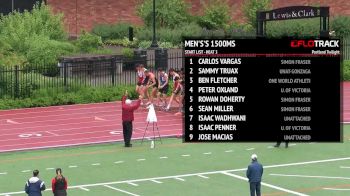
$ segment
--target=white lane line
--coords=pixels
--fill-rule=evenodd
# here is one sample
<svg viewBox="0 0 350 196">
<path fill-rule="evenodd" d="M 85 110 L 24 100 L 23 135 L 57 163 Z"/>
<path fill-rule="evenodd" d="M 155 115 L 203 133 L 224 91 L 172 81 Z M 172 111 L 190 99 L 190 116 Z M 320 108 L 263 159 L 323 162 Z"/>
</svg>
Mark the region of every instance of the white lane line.
<svg viewBox="0 0 350 196">
<path fill-rule="evenodd" d="M 79 189 L 86 191 L 91 191 L 88 189 L 83 187 L 79 187 Z"/>
<path fill-rule="evenodd" d="M 147 159 L 137 159 L 137 161 L 145 161 Z"/>
<path fill-rule="evenodd" d="M 156 180 L 150 180 L 153 182 L 158 184 L 162 184 L 163 182 Z"/>
<path fill-rule="evenodd" d="M 113 162 L 116 164 L 124 163 L 124 161 L 115 161 L 117 162 Z"/>
<path fill-rule="evenodd" d="M 103 185 L 106 187 L 110 189 L 115 190 L 120 192 L 125 193 L 129 195 L 136 196 L 140 196 L 138 195 L 133 193 L 123 190 L 107 185 Z"/>
<path fill-rule="evenodd" d="M 7 172 L 3 172 L 1 173 L 0 174 L 1 175 L 7 175 Z"/>
<path fill-rule="evenodd" d="M 178 177 L 173 178 L 179 181 L 185 181 L 185 179 Z"/>
<path fill-rule="evenodd" d="M 235 169 L 227 170 L 219 170 L 206 172 L 194 173 L 185 174 L 170 176 L 164 176 L 149 178 L 135 179 L 131 180 L 117 181 L 107 182 L 103 183 L 87 184 L 73 186 L 69 186 L 68 189 L 76 189 L 82 187 L 92 187 L 108 185 L 123 184 L 127 183 L 128 182 L 141 182 L 153 180 L 173 179 L 175 178 L 188 177 L 192 176 L 205 175 L 216 174 L 224 172 L 231 172 L 246 171 L 246 167 L 244 168 Z M 339 158 L 327 159 L 310 161 L 298 162 L 289 163 L 274 165 L 270 165 L 264 166 L 264 169 L 273 168 L 287 167 L 294 166 L 307 165 L 321 163 L 334 162 L 339 161 L 350 160 L 350 157 L 341 157 L 343 158 Z M 24 194 L 24 191 L 21 191 L 17 192 L 0 193 L 0 196 Z M 51 191 L 51 188 L 47 188 L 47 191 Z"/>
<path fill-rule="evenodd" d="M 192 155 L 186 154 L 184 154 L 180 156 L 184 157 L 190 157 Z"/>
<path fill-rule="evenodd" d="M 54 136 L 61 136 L 59 134 L 53 133 L 49 131 L 45 131 L 45 132 L 50 134 Z"/>
<path fill-rule="evenodd" d="M 296 146 L 298 144 L 289 144 L 289 146 Z"/>
<path fill-rule="evenodd" d="M 30 170 L 24 170 L 20 172 L 25 173 L 32 171 Z"/>
<path fill-rule="evenodd" d="M 334 188 L 324 188 L 322 189 L 327 190 L 340 191 L 350 191 L 350 189 L 346 189 Z"/>
<path fill-rule="evenodd" d="M 130 182 L 126 183 L 133 186 L 140 186 L 138 184 Z"/>
<path fill-rule="evenodd" d="M 55 170 L 55 168 L 46 168 L 46 170 Z"/>
<path fill-rule="evenodd" d="M 233 152 L 233 150 L 227 150 L 224 152 L 228 153 Z"/>
<path fill-rule="evenodd" d="M 254 150 L 256 148 L 247 148 L 249 149 L 245 149 L 248 151 Z"/>
<path fill-rule="evenodd" d="M 73 166 L 69 166 L 69 168 L 77 168 L 79 166 L 71 165 Z"/>
<path fill-rule="evenodd" d="M 213 153 L 209 152 L 207 152 L 202 154 L 206 155 L 211 155 Z"/>
<path fill-rule="evenodd" d="M 268 175 L 275 176 L 288 177 L 292 177 L 307 178 L 313 178 L 328 179 L 344 179 L 349 180 L 350 178 L 350 177 L 344 177 L 328 176 L 317 176 L 301 175 L 295 175 L 279 174 L 270 174 Z"/>
<path fill-rule="evenodd" d="M 274 146 L 269 146 L 266 148 L 270 149 L 274 148 Z"/>
<path fill-rule="evenodd" d="M 102 164 L 98 163 L 94 163 L 90 165 L 94 166 L 100 166 Z"/>
<path fill-rule="evenodd" d="M 295 195 L 302 196 L 310 196 L 308 195 L 294 191 L 280 187 L 273 185 L 262 182 L 261 185 L 274 189 L 282 191 L 288 193 Z M 222 174 L 233 177 L 239 179 L 246 181 L 248 181 L 248 179 L 244 177 L 230 173 L 226 172 L 222 172 Z"/>
<path fill-rule="evenodd" d="M 163 157 L 159 157 L 159 159 L 167 159 L 169 157 L 164 156 Z"/>
<path fill-rule="evenodd" d="M 350 167 L 348 166 L 340 166 L 340 168 L 345 169 L 350 169 Z"/>
<path fill-rule="evenodd" d="M 197 176 L 205 179 L 209 179 L 209 177 L 202 175 L 197 175 Z"/>
</svg>

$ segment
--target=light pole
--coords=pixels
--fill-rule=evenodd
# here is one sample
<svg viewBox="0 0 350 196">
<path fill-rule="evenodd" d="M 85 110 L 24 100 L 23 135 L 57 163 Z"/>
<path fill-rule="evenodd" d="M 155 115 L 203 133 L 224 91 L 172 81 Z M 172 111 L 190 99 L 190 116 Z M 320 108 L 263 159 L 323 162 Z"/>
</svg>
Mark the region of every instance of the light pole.
<svg viewBox="0 0 350 196">
<path fill-rule="evenodd" d="M 156 39 L 156 11 L 155 0 L 153 0 L 153 38 L 151 46 L 151 48 L 158 48 L 158 45 Z"/>
</svg>

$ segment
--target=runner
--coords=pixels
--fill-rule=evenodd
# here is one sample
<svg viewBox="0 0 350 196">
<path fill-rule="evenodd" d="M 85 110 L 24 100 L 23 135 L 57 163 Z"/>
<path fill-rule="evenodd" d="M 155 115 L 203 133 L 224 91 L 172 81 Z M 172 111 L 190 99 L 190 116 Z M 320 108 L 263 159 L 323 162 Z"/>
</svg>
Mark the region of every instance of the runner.
<svg viewBox="0 0 350 196">
<path fill-rule="evenodd" d="M 145 90 L 147 93 L 149 100 L 146 104 L 147 105 L 152 104 L 153 102 L 153 96 L 154 98 L 157 94 L 158 85 L 158 81 L 154 73 L 153 73 L 148 70 L 146 70 L 145 73 L 146 78 L 148 78 L 148 83 L 145 89 Z M 151 93 L 149 93 L 149 89 L 153 89 L 151 91 Z"/>
<path fill-rule="evenodd" d="M 138 64 L 136 67 L 137 75 L 137 79 L 136 92 L 140 95 L 142 95 L 143 82 L 145 78 L 145 72 L 144 74 L 145 69 L 143 65 L 142 64 Z"/>
<path fill-rule="evenodd" d="M 178 76 L 177 75 L 174 79 L 174 85 L 172 94 L 167 107 L 166 108 L 167 111 L 169 111 L 173 100 L 175 100 L 179 105 L 180 106 L 181 104 L 179 100 L 176 98 L 180 98 L 178 99 L 182 98 L 180 97 L 183 89 L 183 87 L 181 83 L 180 77 Z"/>
<path fill-rule="evenodd" d="M 165 108 L 167 105 L 167 100 L 168 86 L 169 88 L 168 81 L 168 76 L 162 68 L 159 68 L 158 71 L 158 79 L 159 77 L 158 86 L 158 91 L 159 89 L 158 96 L 158 106 L 161 107 Z M 160 103 L 160 102 L 162 102 L 161 106 Z"/>
</svg>

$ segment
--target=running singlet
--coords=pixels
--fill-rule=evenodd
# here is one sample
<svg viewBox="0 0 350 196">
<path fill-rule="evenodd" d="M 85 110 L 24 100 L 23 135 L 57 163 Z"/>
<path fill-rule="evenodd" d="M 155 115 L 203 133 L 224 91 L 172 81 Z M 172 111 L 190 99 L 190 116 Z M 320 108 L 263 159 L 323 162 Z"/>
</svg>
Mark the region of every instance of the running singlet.
<svg viewBox="0 0 350 196">
<path fill-rule="evenodd" d="M 142 84 L 143 81 L 145 77 L 145 75 L 144 71 L 137 71 L 138 83 Z"/>
<path fill-rule="evenodd" d="M 160 76 L 160 85 L 163 86 L 166 82 L 166 78 L 168 77 L 166 73 L 165 72 L 163 76 Z"/>
</svg>

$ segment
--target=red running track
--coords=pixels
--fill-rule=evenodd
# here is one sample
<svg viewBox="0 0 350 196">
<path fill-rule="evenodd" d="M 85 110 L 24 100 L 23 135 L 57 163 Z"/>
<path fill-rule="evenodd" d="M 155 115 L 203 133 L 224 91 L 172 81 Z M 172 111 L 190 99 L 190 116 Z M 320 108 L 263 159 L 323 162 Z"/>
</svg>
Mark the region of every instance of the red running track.
<svg viewBox="0 0 350 196">
<path fill-rule="evenodd" d="M 89 104 L 47 107 L 43 108 L 37 108 L 0 111 L 0 152 L 40 149 L 45 148 L 70 146 L 121 141 L 123 140 L 121 114 L 121 102 L 110 102 L 112 103 Z M 169 112 L 157 111 L 158 125 L 159 130 L 162 137 L 178 136 L 182 135 L 182 118 Z M 140 108 L 135 113 L 133 139 L 142 139 L 145 128 L 147 124 L 146 119 L 148 113 L 148 109 Z M 153 137 L 152 125 L 148 131 L 146 137 Z"/>
<path fill-rule="evenodd" d="M 79 145 L 120 141 L 122 141 L 121 108 L 120 102 L 113 102 L 111 103 L 90 104 L 82 105 L 59 106 L 51 107 L 0 111 L 0 152 L 38 149 L 54 147 L 59 147 Z M 180 116 L 176 116 L 172 113 L 157 111 L 158 125 L 162 137 L 173 136 L 180 136 L 182 133 L 182 120 Z M 134 130 L 133 139 L 141 139 L 147 124 L 146 119 L 148 111 L 145 109 L 140 109 L 135 112 Z M 343 83 L 343 119 L 342 123 L 350 124 L 350 81 Z M 146 136 L 153 136 L 150 130 Z"/>
</svg>

